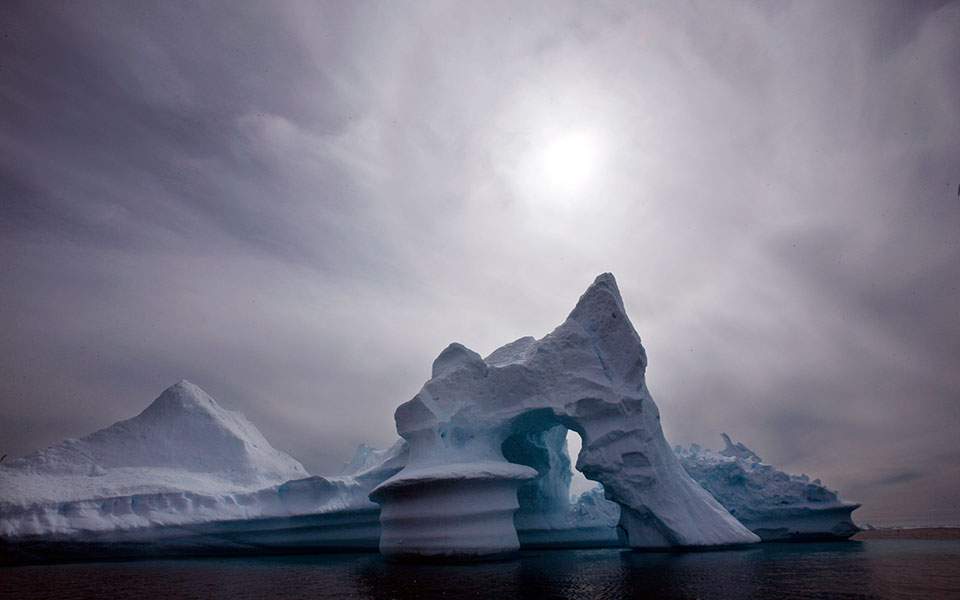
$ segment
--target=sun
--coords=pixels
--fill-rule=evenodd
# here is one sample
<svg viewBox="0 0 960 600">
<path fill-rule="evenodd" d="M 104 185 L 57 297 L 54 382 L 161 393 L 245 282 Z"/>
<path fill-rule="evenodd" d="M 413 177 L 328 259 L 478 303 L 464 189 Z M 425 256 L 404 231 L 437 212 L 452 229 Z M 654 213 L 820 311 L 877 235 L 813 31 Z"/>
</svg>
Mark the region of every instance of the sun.
<svg viewBox="0 0 960 600">
<path fill-rule="evenodd" d="M 539 174 L 549 191 L 564 193 L 573 193 L 582 190 L 596 173 L 599 159 L 599 142 L 596 135 L 588 131 L 575 131 L 559 135 L 545 144 L 539 158 Z"/>
<path fill-rule="evenodd" d="M 526 127 L 522 135 L 503 138 L 503 143 L 496 144 L 492 153 L 494 167 L 520 202 L 516 205 L 528 209 L 540 218 L 549 214 L 554 216 L 571 215 L 590 206 L 590 200 L 607 184 L 604 180 L 609 174 L 612 149 L 609 131 L 599 123 L 567 125 L 559 118 L 549 120 L 542 116 Z"/>
</svg>

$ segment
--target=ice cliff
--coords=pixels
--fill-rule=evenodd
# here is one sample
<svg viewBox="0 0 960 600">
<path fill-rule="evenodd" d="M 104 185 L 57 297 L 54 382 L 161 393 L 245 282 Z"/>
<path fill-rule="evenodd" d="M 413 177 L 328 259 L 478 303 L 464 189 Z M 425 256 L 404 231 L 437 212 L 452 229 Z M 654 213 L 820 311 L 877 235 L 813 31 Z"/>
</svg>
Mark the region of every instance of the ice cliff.
<svg viewBox="0 0 960 600">
<path fill-rule="evenodd" d="M 517 550 L 519 543 L 513 517 L 518 507 L 517 490 L 539 474 L 535 468 L 506 460 L 502 444 L 518 434 L 543 432 L 559 425 L 577 431 L 584 442 L 576 467 L 589 478 L 602 483 L 607 497 L 621 505 L 620 524 L 628 545 L 638 548 L 702 547 L 756 542 L 757 538 L 685 472 L 663 436 L 659 413 L 645 384 L 646 353 L 626 313 L 613 275 L 603 274 L 588 288 L 563 324 L 540 340 L 528 337 L 515 340 L 484 358 L 460 344 L 450 344 L 434 361 L 431 378 L 414 398 L 398 407 L 395 416 L 398 433 L 409 443 L 409 461 L 401 471 L 375 488 L 370 497 L 381 505 L 381 552 L 391 556 L 489 556 Z"/>
</svg>

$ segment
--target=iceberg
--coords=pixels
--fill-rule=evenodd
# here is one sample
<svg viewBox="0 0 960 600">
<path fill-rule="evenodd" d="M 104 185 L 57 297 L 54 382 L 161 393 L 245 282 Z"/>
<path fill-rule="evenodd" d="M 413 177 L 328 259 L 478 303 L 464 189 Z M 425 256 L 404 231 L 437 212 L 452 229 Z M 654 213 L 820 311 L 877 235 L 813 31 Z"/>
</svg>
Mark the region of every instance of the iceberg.
<svg viewBox="0 0 960 600">
<path fill-rule="evenodd" d="M 198 386 L 182 380 L 166 390 L 140 414 L 77 440 L 68 440 L 0 466 L 0 539 L 14 550 L 68 543 L 85 552 L 165 554 L 169 552 L 228 551 L 291 548 L 376 548 L 379 539 L 378 506 L 367 498 L 372 488 L 398 471 L 406 459 L 404 443 L 353 462 L 346 473 L 333 477 L 311 476 L 297 460 L 274 448 L 242 414 L 224 409 Z"/>
<path fill-rule="evenodd" d="M 458 343 L 450 344 L 433 363 L 431 377 L 416 396 L 396 409 L 397 432 L 409 444 L 409 458 L 403 469 L 373 489 L 370 498 L 381 505 L 380 551 L 389 557 L 484 558 L 510 553 L 520 548 L 513 514 L 518 510 L 518 490 L 539 475 L 537 469 L 505 458 L 502 445 L 513 436 L 542 432 L 559 426 L 576 431 L 584 442 L 575 466 L 587 477 L 603 484 L 605 495 L 620 506 L 620 525 L 627 545 L 634 548 L 710 547 L 758 542 L 759 538 L 745 527 L 685 472 L 663 435 L 658 410 L 644 382 L 648 357 L 626 313 L 614 277 L 608 273 L 597 276 L 563 324 L 541 339 L 523 337 L 484 357 Z M 520 439 L 518 454 L 539 452 Z"/>
<path fill-rule="evenodd" d="M 851 515 L 861 504 L 843 501 L 837 492 L 829 489 L 818 479 L 811 480 L 807 475 L 791 475 L 763 462 L 754 451 L 723 433 L 724 448 L 717 451 L 705 449 L 695 443 L 687 448 L 676 446 L 675 452 L 686 472 L 710 493 L 735 517 L 764 541 L 811 541 L 847 539 L 859 531 Z M 586 529 L 592 532 L 590 538 L 595 545 L 614 545 L 617 539 L 618 505 L 606 499 L 600 485 L 574 499 L 569 518 L 551 521 L 553 527 L 547 531 L 536 531 L 539 546 L 561 546 L 576 545 L 576 541 Z M 521 523 L 525 526 L 531 521 L 521 518 L 518 511 L 518 531 L 523 539 L 530 540 L 531 536 L 520 530 Z M 565 453 L 563 447 L 553 444 L 548 451 L 557 455 Z"/>
<path fill-rule="evenodd" d="M 818 479 L 811 480 L 807 475 L 791 475 L 763 462 L 753 450 L 723 433 L 724 448 L 716 452 L 694 444 L 687 448 L 676 446 L 674 450 L 686 472 L 710 493 L 734 516 L 764 541 L 809 541 L 847 539 L 859 531 L 850 514 L 861 505 L 841 500 L 837 492 L 829 489 Z M 621 510 L 616 503 L 606 499 L 601 485 L 579 495 L 563 508 L 564 482 L 569 489 L 570 477 L 554 474 L 552 470 L 571 469 L 565 442 L 560 435 L 545 435 L 540 444 L 543 456 L 537 461 L 524 462 L 538 468 L 538 477 L 551 477 L 554 485 L 538 485 L 536 498 L 531 498 L 521 490 L 519 495 L 520 505 L 515 520 L 522 547 L 619 546 L 617 527 Z"/>
<path fill-rule="evenodd" d="M 603 274 L 588 288 L 566 320 L 544 338 L 523 337 L 483 357 L 453 342 L 433 362 L 431 377 L 415 397 L 396 408 L 397 443 L 383 451 L 362 444 L 336 476 L 311 475 L 296 459 L 273 447 L 243 414 L 225 409 L 199 387 L 185 380 L 172 385 L 137 415 L 79 439 L 70 439 L 0 466 L 0 562 L 23 559 L 308 551 L 331 549 L 378 550 L 391 558 L 488 558 L 512 553 L 519 548 L 624 546 L 645 549 L 727 546 L 763 540 L 845 538 L 858 531 L 850 516 L 859 504 L 845 502 L 818 480 L 787 474 L 764 463 L 755 452 L 723 433 L 724 449 L 670 448 L 661 429 L 659 412 L 645 384 L 646 352 L 624 309 L 613 275 Z M 570 430 L 582 437 L 575 468 L 598 485 L 571 499 L 572 459 L 566 447 Z"/>
<path fill-rule="evenodd" d="M 762 462 L 758 455 L 741 443 L 736 443 L 723 433 L 724 448 L 718 451 L 711 451 L 694 444 L 688 448 L 677 447 L 675 451 L 685 470 L 739 520 L 765 541 L 796 540 L 847 539 L 860 530 L 853 522 L 851 513 L 861 505 L 841 500 L 838 493 L 825 487 L 819 479 L 810 480 L 807 475 L 791 475 Z"/>
</svg>

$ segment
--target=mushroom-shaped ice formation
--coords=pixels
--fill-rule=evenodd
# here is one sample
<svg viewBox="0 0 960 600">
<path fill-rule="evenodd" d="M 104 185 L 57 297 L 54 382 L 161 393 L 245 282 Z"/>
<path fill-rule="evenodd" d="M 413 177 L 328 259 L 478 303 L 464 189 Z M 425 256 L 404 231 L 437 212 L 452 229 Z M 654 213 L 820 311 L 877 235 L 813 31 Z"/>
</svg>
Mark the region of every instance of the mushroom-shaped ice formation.
<svg viewBox="0 0 960 600">
<path fill-rule="evenodd" d="M 395 416 L 398 433 L 408 441 L 410 454 L 406 467 L 372 491 L 371 499 L 381 504 L 381 552 L 392 557 L 481 557 L 508 553 L 520 547 L 512 516 L 518 506 L 516 490 L 523 482 L 536 476 L 535 469 L 506 461 L 502 448 L 504 441 L 520 433 L 544 431 L 560 424 L 579 433 L 584 442 L 576 466 L 584 475 L 603 484 L 607 497 L 621 505 L 620 523 L 629 546 L 637 548 L 695 547 L 751 543 L 760 541 L 684 471 L 664 437 L 658 410 L 645 386 L 646 355 L 640 339 L 627 316 L 613 275 L 602 273 L 586 291 L 564 323 L 539 341 L 527 336 L 500 348 L 485 359 L 460 344 L 451 344 L 434 362 L 432 376 L 414 398 L 398 407 Z"/>
</svg>

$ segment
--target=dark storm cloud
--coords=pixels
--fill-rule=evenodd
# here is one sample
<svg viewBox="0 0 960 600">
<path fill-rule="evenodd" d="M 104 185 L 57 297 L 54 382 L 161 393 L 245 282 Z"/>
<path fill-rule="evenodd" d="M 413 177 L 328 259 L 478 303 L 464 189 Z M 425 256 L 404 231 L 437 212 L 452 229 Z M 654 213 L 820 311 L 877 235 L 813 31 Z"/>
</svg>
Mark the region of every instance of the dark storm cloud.
<svg viewBox="0 0 960 600">
<path fill-rule="evenodd" d="M 596 273 L 613 270 L 650 356 L 649 380 L 671 442 L 717 444 L 724 430 L 774 464 L 809 473 L 864 503 L 864 519 L 958 518 L 957 428 L 960 423 L 960 110 L 958 3 L 521 4 L 275 3 L 5 3 L 0 8 L 0 315 L 0 393 L 3 452 L 22 453 L 134 414 L 169 384 L 185 376 L 252 418 L 270 439 L 317 471 L 334 469 L 360 440 L 385 445 L 393 440 L 392 410 L 419 388 L 435 355 L 453 339 L 484 353 L 524 334 L 542 335 L 558 324 Z M 543 146 L 566 131 L 584 129 L 598 136 L 602 157 L 586 190 L 552 189 L 533 165 Z"/>
</svg>

